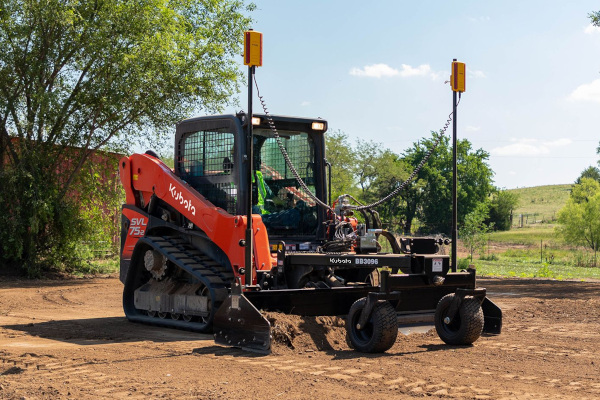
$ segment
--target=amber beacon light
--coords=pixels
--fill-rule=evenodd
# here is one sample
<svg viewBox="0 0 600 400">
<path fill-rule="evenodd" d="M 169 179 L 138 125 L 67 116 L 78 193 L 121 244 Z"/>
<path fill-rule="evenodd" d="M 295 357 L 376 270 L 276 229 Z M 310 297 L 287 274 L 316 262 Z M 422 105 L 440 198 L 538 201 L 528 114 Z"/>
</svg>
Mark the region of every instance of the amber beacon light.
<svg viewBox="0 0 600 400">
<path fill-rule="evenodd" d="M 452 74 L 450 79 L 452 90 L 456 92 L 465 92 L 465 72 L 466 68 L 465 63 L 454 61 L 452 63 Z"/>
<path fill-rule="evenodd" d="M 262 33 L 251 30 L 245 31 L 244 38 L 244 65 L 253 66 L 262 66 Z"/>
</svg>

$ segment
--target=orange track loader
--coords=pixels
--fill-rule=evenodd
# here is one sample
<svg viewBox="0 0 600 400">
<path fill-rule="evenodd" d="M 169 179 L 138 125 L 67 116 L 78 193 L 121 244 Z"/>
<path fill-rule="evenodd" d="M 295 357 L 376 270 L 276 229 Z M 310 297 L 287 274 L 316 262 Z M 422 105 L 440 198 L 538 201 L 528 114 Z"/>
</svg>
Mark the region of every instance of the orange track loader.
<svg viewBox="0 0 600 400">
<path fill-rule="evenodd" d="M 446 255 L 437 254 L 442 241 L 430 238 L 397 239 L 384 230 L 376 210 L 360 210 L 360 222 L 343 196 L 334 208 L 321 206 L 331 203 L 331 171 L 326 160 L 325 147 L 326 121 L 319 119 L 254 115 L 251 142 L 248 138 L 249 118 L 244 114 L 193 118 L 180 122 L 176 127 L 174 167 L 173 171 L 153 153 L 135 154 L 121 159 L 118 170 L 127 196 L 122 212 L 121 256 L 120 278 L 124 285 L 123 305 L 126 316 L 132 321 L 214 334 L 217 343 L 266 352 L 270 349 L 270 325 L 258 310 L 272 310 L 303 315 L 346 315 L 349 343 L 360 352 L 382 352 L 393 346 L 398 330 L 398 315 L 418 313 L 432 315 L 440 338 L 450 344 L 473 343 L 483 332 L 501 333 L 502 311 L 486 297 L 485 289 L 476 287 L 475 270 L 457 271 Z M 248 244 L 248 206 L 252 209 L 251 240 Z M 390 252 L 382 252 L 380 244 L 384 240 Z"/>
</svg>

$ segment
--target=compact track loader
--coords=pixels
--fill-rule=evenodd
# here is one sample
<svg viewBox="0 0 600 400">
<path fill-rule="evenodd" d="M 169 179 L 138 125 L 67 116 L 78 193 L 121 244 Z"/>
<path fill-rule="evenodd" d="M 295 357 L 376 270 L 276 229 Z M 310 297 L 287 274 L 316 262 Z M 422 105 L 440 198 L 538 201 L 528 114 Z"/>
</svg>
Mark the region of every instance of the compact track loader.
<svg viewBox="0 0 600 400">
<path fill-rule="evenodd" d="M 376 210 L 352 205 L 350 195 L 331 200 L 331 169 L 325 154 L 325 133 L 328 123 L 323 120 L 279 116 L 238 114 L 195 118 L 182 121 L 176 127 L 174 166 L 173 171 L 152 152 L 122 158 L 118 167 L 127 198 L 122 210 L 121 263 L 120 277 L 124 285 L 124 312 L 130 321 L 214 334 L 217 343 L 265 352 L 271 348 L 270 325 L 258 310 L 270 310 L 309 316 L 326 315 L 346 315 L 349 344 L 360 352 L 384 352 L 393 345 L 397 337 L 399 316 L 432 314 L 439 337 L 448 344 L 470 344 L 484 332 L 501 333 L 502 311 L 487 298 L 485 288 L 476 288 L 475 270 L 458 271 L 447 256 L 438 253 L 442 241 L 434 238 L 407 238 L 398 240 L 383 228 Z M 381 245 L 392 250 L 383 253 Z"/>
</svg>

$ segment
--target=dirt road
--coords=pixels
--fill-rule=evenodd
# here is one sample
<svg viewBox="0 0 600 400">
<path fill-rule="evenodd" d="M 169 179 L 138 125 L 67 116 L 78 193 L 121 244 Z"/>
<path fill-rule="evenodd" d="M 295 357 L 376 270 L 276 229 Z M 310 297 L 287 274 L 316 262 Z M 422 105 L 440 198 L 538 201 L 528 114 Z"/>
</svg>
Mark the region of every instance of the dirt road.
<svg viewBox="0 0 600 400">
<path fill-rule="evenodd" d="M 210 336 L 133 324 L 124 318 L 121 308 L 121 285 L 116 278 L 63 281 L 0 281 L 0 399 L 118 398 L 237 399 L 364 399 L 425 397 L 495 399 L 600 398 L 600 283 L 483 279 L 478 282 L 503 309 L 505 317 L 503 335 L 483 337 L 472 346 L 454 347 L 444 345 L 434 333 L 401 335 L 393 348 L 383 355 L 366 355 L 349 350 L 340 336 L 341 329 L 332 318 L 299 320 L 301 326 L 311 326 L 311 335 L 299 334 L 294 351 L 279 344 L 272 355 L 261 356 L 216 346 Z"/>
</svg>

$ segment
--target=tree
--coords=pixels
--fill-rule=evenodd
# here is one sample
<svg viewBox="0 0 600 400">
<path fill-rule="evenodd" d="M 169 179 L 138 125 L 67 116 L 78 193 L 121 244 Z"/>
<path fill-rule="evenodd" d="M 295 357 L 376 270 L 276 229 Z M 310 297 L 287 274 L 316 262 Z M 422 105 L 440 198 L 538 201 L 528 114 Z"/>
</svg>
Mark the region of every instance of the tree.
<svg viewBox="0 0 600 400">
<path fill-rule="evenodd" d="M 594 26 L 600 27 L 600 11 L 596 11 L 589 14 L 589 15 L 591 22 Z"/>
<path fill-rule="evenodd" d="M 459 229 L 459 236 L 469 251 L 471 261 L 472 261 L 474 252 L 484 248 L 486 240 L 486 234 L 489 233 L 493 226 L 493 223 L 488 225 L 484 222 L 489 218 L 488 211 L 488 206 L 484 203 L 480 203 L 475 209 L 466 215 L 462 224 Z"/>
<path fill-rule="evenodd" d="M 430 233 L 449 233 L 451 228 L 452 206 L 452 149 L 449 143 L 449 138 L 432 131 L 432 137 L 416 143 L 405 152 L 405 161 L 415 169 L 439 138 L 439 143 L 428 161 L 423 167 L 417 176 L 416 183 L 421 184 L 422 190 L 416 195 L 408 199 L 414 203 L 409 206 L 419 210 L 418 215 L 423 224 L 423 231 Z M 473 150 L 471 143 L 467 139 L 457 141 L 457 155 L 458 185 L 457 194 L 459 207 L 458 212 L 458 221 L 461 225 L 466 215 L 473 211 L 481 203 L 485 203 L 494 189 L 492 182 L 493 172 L 487 163 L 490 154 L 481 149 Z"/>
<path fill-rule="evenodd" d="M 0 7 L 0 155 L 0 186 L 17 185 L 10 192 L 0 195 L 0 204 L 5 212 L 0 218 L 0 240 L 11 238 L 13 245 L 1 245 L 0 261 L 24 264 L 42 262 L 51 263 L 48 254 L 40 254 L 38 247 L 47 241 L 49 232 L 59 238 L 73 219 L 82 218 L 77 212 L 78 207 L 68 195 L 82 179 L 81 170 L 92 154 L 101 149 L 119 150 L 152 136 L 159 137 L 172 130 L 173 124 L 195 110 L 219 111 L 236 89 L 240 72 L 235 60 L 241 52 L 241 38 L 250 21 L 241 0 L 215 0 L 208 2 L 196 0 L 142 0 L 133 2 L 121 0 L 82 1 L 40 0 L 5 0 Z"/>
<path fill-rule="evenodd" d="M 489 205 L 489 216 L 486 222 L 495 229 L 503 231 L 510 230 L 512 222 L 512 213 L 519 203 L 519 198 L 516 193 L 505 190 L 499 190 L 492 195 Z"/>
<path fill-rule="evenodd" d="M 380 200 L 392 192 L 407 179 L 408 175 L 406 164 L 402 158 L 387 148 L 374 160 L 373 165 L 376 173 L 372 178 L 372 182 L 368 192 L 364 194 L 364 198 L 369 204 Z M 403 196 L 403 191 L 400 194 L 379 205 L 376 209 L 379 213 L 387 229 L 391 231 L 406 231 L 406 223 L 408 211 Z"/>
<path fill-rule="evenodd" d="M 582 245 L 592 249 L 596 260 L 597 253 L 600 248 L 600 183 L 590 178 L 583 178 L 579 184 L 574 185 L 571 195 L 566 204 L 558 213 L 558 222 L 562 225 L 556 229 L 563 237 L 566 242 L 576 245 Z"/>
<path fill-rule="evenodd" d="M 371 187 L 381 170 L 381 166 L 379 161 L 383 156 L 385 149 L 381 143 L 377 143 L 373 141 L 364 141 L 359 139 L 356 146 L 355 155 L 356 164 L 354 166 L 353 171 L 358 185 L 361 190 L 361 195 L 363 198 L 369 194 Z"/>
<path fill-rule="evenodd" d="M 355 186 L 352 172 L 356 164 L 356 156 L 351 144 L 349 143 L 347 135 L 340 131 L 336 131 L 326 135 L 326 154 L 327 160 L 332 166 L 331 180 L 332 180 L 332 200 L 335 200 L 340 195 L 354 192 Z"/>
<path fill-rule="evenodd" d="M 582 171 L 582 172 L 575 182 L 575 184 L 580 184 L 584 178 L 590 178 L 600 182 L 600 171 L 597 167 L 591 166 Z"/>
</svg>

